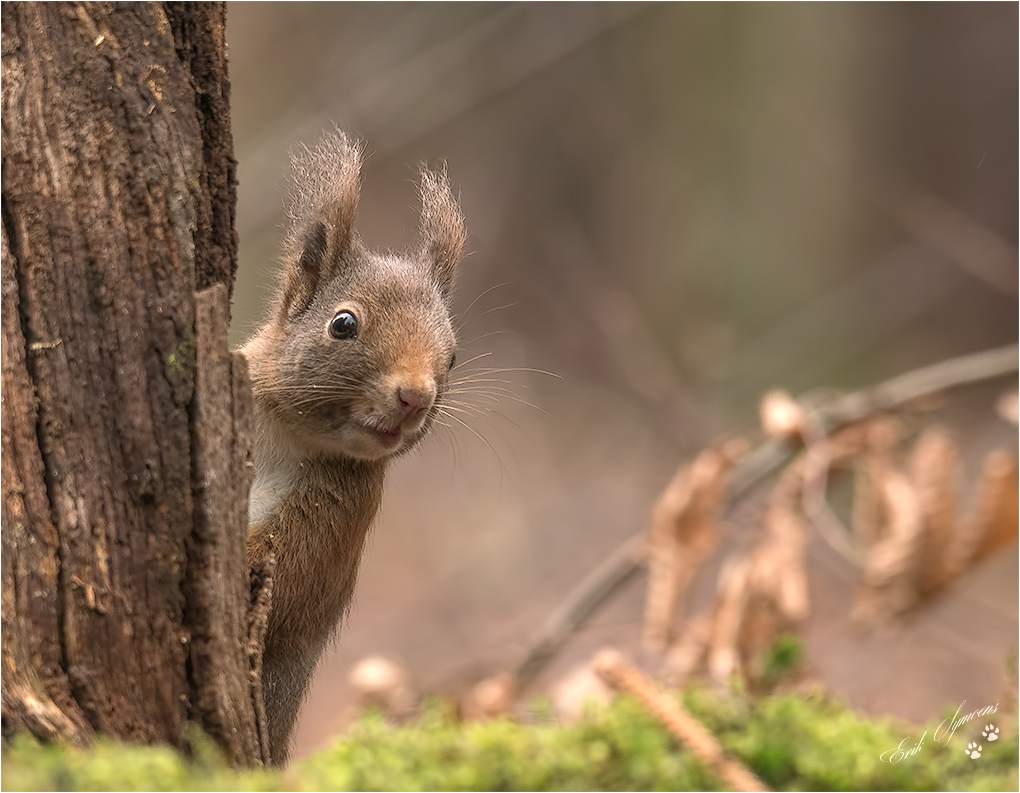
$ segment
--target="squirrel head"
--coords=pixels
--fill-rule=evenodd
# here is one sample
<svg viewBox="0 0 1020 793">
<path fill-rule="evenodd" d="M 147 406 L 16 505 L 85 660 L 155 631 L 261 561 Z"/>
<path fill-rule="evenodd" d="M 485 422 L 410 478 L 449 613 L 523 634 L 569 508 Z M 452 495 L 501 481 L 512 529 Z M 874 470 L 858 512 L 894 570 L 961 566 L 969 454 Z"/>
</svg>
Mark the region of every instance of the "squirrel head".
<svg viewBox="0 0 1020 793">
<path fill-rule="evenodd" d="M 362 149 L 340 131 L 293 158 L 294 188 L 290 232 L 285 243 L 283 276 L 271 320 L 244 348 L 249 361 L 256 398 L 297 445 L 316 453 L 374 461 L 407 451 L 424 436 L 438 412 L 455 358 L 456 341 L 449 314 L 454 277 L 466 236 L 462 215 L 444 171 L 421 170 L 420 246 L 403 254 L 369 252 L 353 230 L 359 192 Z"/>
</svg>

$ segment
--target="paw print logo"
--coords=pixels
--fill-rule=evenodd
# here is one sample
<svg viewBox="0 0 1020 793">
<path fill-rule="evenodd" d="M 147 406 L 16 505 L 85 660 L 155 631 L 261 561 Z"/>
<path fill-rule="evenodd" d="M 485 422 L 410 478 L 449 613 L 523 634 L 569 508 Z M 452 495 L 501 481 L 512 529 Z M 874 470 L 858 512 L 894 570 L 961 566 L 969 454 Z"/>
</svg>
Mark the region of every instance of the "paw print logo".
<svg viewBox="0 0 1020 793">
<path fill-rule="evenodd" d="M 966 748 L 965 752 L 970 759 L 976 759 L 981 756 L 982 746 L 974 742 L 969 742 Z"/>
<path fill-rule="evenodd" d="M 982 737 L 991 742 L 998 740 L 999 734 L 999 729 L 993 725 L 989 724 L 985 728 L 981 733 Z"/>
</svg>

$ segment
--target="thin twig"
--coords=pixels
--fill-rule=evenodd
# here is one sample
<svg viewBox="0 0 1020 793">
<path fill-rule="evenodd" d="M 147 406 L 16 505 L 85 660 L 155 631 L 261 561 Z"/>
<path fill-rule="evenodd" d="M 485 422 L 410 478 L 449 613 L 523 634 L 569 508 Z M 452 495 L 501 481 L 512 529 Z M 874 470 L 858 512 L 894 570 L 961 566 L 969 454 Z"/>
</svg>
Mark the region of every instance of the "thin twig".
<svg viewBox="0 0 1020 793">
<path fill-rule="evenodd" d="M 822 411 L 831 425 L 849 423 L 860 419 L 871 413 L 892 408 L 924 396 L 958 386 L 975 383 L 1017 371 L 1020 348 L 1017 343 L 947 360 L 914 370 L 886 381 L 872 388 L 846 395 L 835 400 Z"/>
<path fill-rule="evenodd" d="M 1016 248 L 1000 236 L 955 207 L 935 195 L 908 185 L 887 180 L 885 184 L 878 186 L 877 197 L 886 210 L 920 242 L 926 247 L 944 256 L 1000 293 L 1016 298 L 1018 253 Z"/>
<path fill-rule="evenodd" d="M 858 421 L 871 413 L 890 409 L 932 393 L 1001 376 L 1017 370 L 1020 350 L 1015 344 L 947 360 L 908 372 L 870 388 L 844 395 L 815 410 L 824 432 L 829 433 L 841 426 Z M 572 633 L 636 572 L 647 559 L 647 533 L 643 530 L 627 539 L 598 567 L 586 576 L 546 621 L 533 640 L 522 662 L 517 666 L 517 677 L 521 689 L 536 676 Z M 787 462 L 797 448 L 788 439 L 774 439 L 761 444 L 745 456 L 732 472 L 727 497 L 730 504 L 761 480 Z"/>
<path fill-rule="evenodd" d="M 647 533 L 643 531 L 634 535 L 622 544 L 584 579 L 550 616 L 532 640 L 531 648 L 514 673 L 520 689 L 524 687 L 556 653 L 562 644 L 602 602 L 637 571 L 647 558 Z"/>
<path fill-rule="evenodd" d="M 613 650 L 603 650 L 596 655 L 593 664 L 596 671 L 608 685 L 633 695 L 647 708 L 649 712 L 665 725 L 673 736 L 705 765 L 718 775 L 728 786 L 738 791 L 769 791 L 768 787 L 740 762 L 727 758 L 715 737 L 706 729 L 672 697 L 658 690 L 652 682 L 637 670 L 627 664 L 618 652 Z"/>
<path fill-rule="evenodd" d="M 829 470 L 833 462 L 829 438 L 821 423 L 813 413 L 808 410 L 804 428 L 804 438 L 805 444 L 803 477 L 801 491 L 801 504 L 805 514 L 828 545 L 848 561 L 857 566 L 863 565 L 862 555 L 849 539 L 850 534 L 830 507 L 827 496 Z"/>
</svg>

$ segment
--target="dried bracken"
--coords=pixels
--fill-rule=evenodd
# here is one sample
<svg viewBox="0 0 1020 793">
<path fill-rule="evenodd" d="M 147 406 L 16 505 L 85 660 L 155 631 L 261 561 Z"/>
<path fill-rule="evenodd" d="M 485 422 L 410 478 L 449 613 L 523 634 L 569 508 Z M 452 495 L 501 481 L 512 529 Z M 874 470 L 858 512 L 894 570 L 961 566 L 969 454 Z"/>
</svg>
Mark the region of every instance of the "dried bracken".
<svg viewBox="0 0 1020 793">
<path fill-rule="evenodd" d="M 793 629 L 809 614 L 810 606 L 804 553 L 806 526 L 797 509 L 803 471 L 803 457 L 788 467 L 773 490 L 766 515 L 764 537 L 748 556 L 730 561 L 721 575 L 719 593 L 709 642 L 708 665 L 710 676 L 721 684 L 741 667 L 752 679 L 760 676 L 760 662 L 764 653 L 780 633 Z"/>
<path fill-rule="evenodd" d="M 951 579 L 957 578 L 974 564 L 1016 540 L 1018 531 L 1017 504 L 1017 458 L 1012 454 L 999 450 L 989 454 L 985 461 L 979 481 L 975 487 L 975 500 L 969 518 L 962 522 L 950 548 L 949 573 Z"/>
<path fill-rule="evenodd" d="M 666 675 L 674 685 L 680 685 L 699 668 L 705 658 L 713 633 L 715 611 L 713 607 L 689 621 L 676 643 L 670 648 L 666 661 Z"/>
<path fill-rule="evenodd" d="M 859 434 L 860 449 L 844 448 L 846 455 L 854 459 L 857 475 L 855 483 L 853 508 L 851 518 L 854 540 L 858 548 L 865 552 L 876 544 L 884 535 L 887 516 L 880 484 L 887 472 L 894 467 L 892 451 L 902 432 L 902 425 L 895 418 L 880 416 L 861 426 Z"/>
<path fill-rule="evenodd" d="M 721 777 L 727 786 L 738 791 L 763 791 L 770 790 L 753 773 L 738 761 L 726 757 L 720 745 L 713 735 L 671 696 L 658 690 L 651 681 L 627 663 L 619 652 L 607 649 L 599 652 L 593 660 L 593 667 L 608 684 L 635 697 L 658 719 L 665 725 L 677 740 L 706 766 Z"/>
<path fill-rule="evenodd" d="M 895 446 L 901 431 L 887 428 L 870 432 L 865 465 L 868 490 L 858 496 L 858 503 L 873 498 L 874 506 L 855 503 L 855 535 L 862 537 L 874 534 L 874 543 L 869 549 L 853 616 L 860 623 L 890 623 L 948 587 L 977 562 L 1014 541 L 1017 536 L 1017 465 L 1015 455 L 1002 451 L 991 452 L 985 462 L 969 518 L 961 520 L 958 515 L 960 468 L 959 452 L 946 430 L 934 425 L 923 430 L 908 457 L 909 476 L 903 473 L 896 462 Z M 873 528 L 862 529 L 858 522 L 863 516 L 876 521 Z"/>
<path fill-rule="evenodd" d="M 921 534 L 917 560 L 918 570 L 917 587 L 921 597 L 926 598 L 940 591 L 948 582 L 947 558 L 946 553 L 953 535 L 956 521 L 960 469 L 959 454 L 947 431 L 938 425 L 925 429 L 913 448 L 910 461 L 910 477 L 916 491 L 921 520 Z"/>
<path fill-rule="evenodd" d="M 984 483 L 975 518 L 984 525 L 983 538 L 973 559 L 976 563 L 981 560 L 1016 541 L 1018 536 L 1018 461 L 1015 455 L 1000 450 L 988 455 L 984 469 Z"/>
<path fill-rule="evenodd" d="M 909 459 L 909 473 L 903 470 L 895 451 L 904 434 L 903 424 L 894 417 L 882 417 L 871 422 L 866 431 L 866 447 L 859 459 L 863 492 L 856 495 L 859 502 L 870 499 L 873 503 L 867 507 L 855 503 L 855 533 L 866 553 L 861 580 L 852 616 L 860 624 L 891 624 L 946 585 L 945 555 L 955 520 L 958 455 L 949 435 L 940 427 L 931 427 L 922 433 Z"/>
<path fill-rule="evenodd" d="M 711 636 L 708 648 L 708 666 L 711 677 L 722 684 L 739 668 L 740 658 L 738 643 L 746 607 L 749 597 L 749 579 L 753 560 L 746 557 L 728 561 L 720 575 L 719 585 Z"/>
<path fill-rule="evenodd" d="M 702 561 L 715 549 L 719 535 L 719 514 L 729 472 L 744 450 L 743 443 L 731 442 L 719 450 L 710 449 L 702 452 L 691 465 L 682 467 L 660 498 L 653 510 L 650 534 L 649 581 L 645 615 L 643 642 L 650 651 L 662 652 L 668 644 L 673 614 Z"/>
<path fill-rule="evenodd" d="M 808 597 L 807 578 L 804 556 L 804 549 L 806 538 L 806 525 L 795 507 L 801 473 L 796 462 L 786 469 L 771 496 L 766 517 L 766 541 L 756 555 L 755 586 L 757 590 L 771 593 L 782 615 L 791 622 L 797 622 L 807 617 L 810 606 Z"/>
<path fill-rule="evenodd" d="M 1017 538 L 1016 457 L 1000 455 L 991 459 L 972 518 L 962 525 L 954 516 L 957 461 L 947 437 L 937 427 L 924 433 L 906 464 L 897 451 L 907 430 L 893 411 L 903 408 L 930 410 L 947 389 L 1002 376 L 1016 370 L 1017 345 L 1007 345 L 910 371 L 872 387 L 827 399 L 793 399 L 781 391 L 769 395 L 762 403 L 762 422 L 773 438 L 747 453 L 725 477 L 727 491 L 707 500 L 712 506 L 712 521 L 692 521 L 694 465 L 679 472 L 655 506 L 651 531 L 633 534 L 572 591 L 537 634 L 515 675 L 519 686 L 526 686 L 572 633 L 647 561 L 650 568 L 644 635 L 645 646 L 655 650 L 667 645 L 677 603 L 698 567 L 716 545 L 719 512 L 785 464 L 785 470 L 772 496 L 761 537 L 748 554 L 739 554 L 723 566 L 715 602 L 688 622 L 666 657 L 666 673 L 676 684 L 698 671 L 710 655 L 716 678 L 723 679 L 739 667 L 754 677 L 763 646 L 781 630 L 794 630 L 810 609 L 804 553 L 809 524 L 851 563 L 865 569 L 856 616 L 863 621 L 896 619 L 946 587 L 971 564 Z M 833 468 L 849 468 L 857 471 L 850 529 L 846 528 L 828 503 L 828 480 Z M 996 408 L 1008 420 L 1015 414 L 1015 392 L 1010 391 Z M 804 452 L 791 461 L 790 456 L 803 443 Z M 942 542 L 948 526 L 952 526 L 950 542 Z M 685 554 L 682 537 L 696 553 Z M 713 460 L 711 450 L 699 460 Z"/>
<path fill-rule="evenodd" d="M 853 620 L 860 622 L 890 622 L 914 606 L 919 600 L 916 571 L 921 538 L 921 518 L 916 492 L 905 474 L 896 469 L 890 468 L 881 472 L 881 477 L 875 484 L 886 520 L 882 527 L 881 538 L 868 551 L 856 602 L 853 612 Z"/>
<path fill-rule="evenodd" d="M 999 450 L 986 457 L 969 518 L 961 520 L 958 515 L 960 467 L 959 453 L 945 429 L 933 425 L 923 430 L 909 457 L 909 477 L 898 468 L 893 451 L 894 435 L 870 437 L 866 464 L 869 488 L 873 491 L 876 542 L 869 548 L 853 614 L 855 621 L 866 624 L 895 622 L 911 610 L 948 587 L 979 561 L 1017 539 L 1017 463 L 1015 455 Z M 857 536 L 865 534 L 855 525 Z"/>
<path fill-rule="evenodd" d="M 750 552 L 728 560 L 720 573 L 716 600 L 711 608 L 691 622 L 667 657 L 667 671 L 672 680 L 679 681 L 696 671 L 706 658 L 710 677 L 722 684 L 741 668 L 756 678 L 761 657 L 779 633 L 793 628 L 808 615 L 810 606 L 804 553 L 806 526 L 798 511 L 804 465 L 802 457 L 786 468 L 770 498 L 762 538 Z"/>
<path fill-rule="evenodd" d="M 801 463 L 803 469 L 800 488 L 800 502 L 804 515 L 828 544 L 850 562 L 860 564 L 860 551 L 853 542 L 849 531 L 833 511 L 827 499 L 828 481 L 831 469 L 845 464 L 847 460 L 859 454 L 866 443 L 871 427 L 870 423 L 848 427 L 829 438 L 819 420 L 808 421 L 807 444 Z"/>
<path fill-rule="evenodd" d="M 813 524 L 832 547 L 863 569 L 852 616 L 859 624 L 892 624 L 955 580 L 972 565 L 1017 538 L 1017 457 L 1002 451 L 992 453 L 986 461 L 971 517 L 961 524 L 956 517 L 959 455 L 946 430 L 933 425 L 922 432 L 905 465 L 898 450 L 906 431 L 900 418 L 874 413 L 828 436 L 810 415 L 802 425 L 806 450 L 785 468 L 770 497 L 761 537 L 749 551 L 737 554 L 722 566 L 715 603 L 691 622 L 667 655 L 666 671 L 672 682 L 681 682 L 705 664 L 711 678 L 721 685 L 737 671 L 752 680 L 760 678 L 762 658 L 780 634 L 795 630 L 811 611 L 804 551 L 809 523 Z M 831 469 L 850 466 L 857 471 L 851 530 L 846 530 L 827 502 L 827 484 Z M 664 580 L 666 563 L 653 555 L 644 638 L 665 641 L 666 617 L 652 609 L 667 587 L 656 579 L 656 563 Z M 676 482 L 688 487 L 693 475 L 685 471 L 671 486 L 673 497 L 682 492 Z M 659 521 L 668 513 L 667 491 L 656 510 Z M 689 555 L 698 565 L 706 557 Z"/>
<path fill-rule="evenodd" d="M 858 548 L 867 549 L 877 541 L 880 523 L 880 504 L 874 484 L 871 468 L 867 460 L 863 459 L 856 462 L 851 515 L 851 526 L 854 542 Z"/>
</svg>

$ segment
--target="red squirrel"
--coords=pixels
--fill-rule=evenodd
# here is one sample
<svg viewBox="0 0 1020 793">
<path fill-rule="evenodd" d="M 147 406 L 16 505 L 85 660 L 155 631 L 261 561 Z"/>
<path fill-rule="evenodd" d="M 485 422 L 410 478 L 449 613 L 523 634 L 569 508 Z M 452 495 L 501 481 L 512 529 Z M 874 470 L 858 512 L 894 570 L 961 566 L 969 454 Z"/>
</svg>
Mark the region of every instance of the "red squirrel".
<svg viewBox="0 0 1020 793">
<path fill-rule="evenodd" d="M 450 317 L 451 294 L 466 235 L 463 218 L 444 171 L 420 170 L 420 246 L 402 254 L 368 251 L 353 228 L 359 193 L 362 147 L 339 131 L 293 159 L 294 193 L 279 285 L 267 322 L 240 348 L 249 364 L 255 402 L 254 483 L 251 487 L 247 560 L 252 567 L 274 552 L 276 565 L 263 664 L 263 684 L 272 760 L 286 762 L 292 728 L 318 659 L 349 607 L 366 535 L 380 504 L 387 464 L 422 441 L 439 413 L 455 358 L 456 340 Z"/>
</svg>

